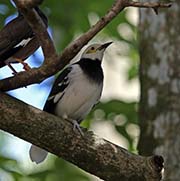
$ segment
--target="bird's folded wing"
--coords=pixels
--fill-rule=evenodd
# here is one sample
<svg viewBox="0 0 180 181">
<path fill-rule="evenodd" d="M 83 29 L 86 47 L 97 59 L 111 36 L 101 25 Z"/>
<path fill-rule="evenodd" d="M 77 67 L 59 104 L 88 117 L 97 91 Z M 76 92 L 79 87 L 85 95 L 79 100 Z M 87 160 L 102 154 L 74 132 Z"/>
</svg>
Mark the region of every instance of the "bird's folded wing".
<svg viewBox="0 0 180 181">
<path fill-rule="evenodd" d="M 54 107 L 56 104 L 60 99 L 63 96 L 65 88 L 68 86 L 69 82 L 68 75 L 71 71 L 72 68 L 70 67 L 68 67 L 64 69 L 59 75 L 55 81 L 53 85 L 52 89 L 48 98 L 46 102 L 44 107 L 44 111 L 51 113 L 55 112 L 54 111 Z"/>
<path fill-rule="evenodd" d="M 34 34 L 32 30 L 28 24 L 25 20 L 23 16 L 19 16 L 6 25 L 5 26 L 0 32 L 0 56 L 5 52 L 9 51 L 11 49 L 21 42 L 23 40 L 30 38 L 34 36 Z"/>
</svg>

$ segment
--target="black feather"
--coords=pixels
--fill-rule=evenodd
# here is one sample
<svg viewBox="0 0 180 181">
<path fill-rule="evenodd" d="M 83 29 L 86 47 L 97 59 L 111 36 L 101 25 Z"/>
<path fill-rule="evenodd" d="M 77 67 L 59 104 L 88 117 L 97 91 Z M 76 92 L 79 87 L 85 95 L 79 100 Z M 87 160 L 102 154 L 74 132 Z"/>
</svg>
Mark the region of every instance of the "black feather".
<svg viewBox="0 0 180 181">
<path fill-rule="evenodd" d="M 96 83 L 100 83 L 102 82 L 104 77 L 103 72 L 101 65 L 101 61 L 97 59 L 95 60 L 88 59 L 86 58 L 81 58 L 83 59 L 79 59 L 81 60 L 75 64 L 79 64 L 85 74 L 86 75 L 87 75 L 89 79 L 96 82 Z"/>
</svg>

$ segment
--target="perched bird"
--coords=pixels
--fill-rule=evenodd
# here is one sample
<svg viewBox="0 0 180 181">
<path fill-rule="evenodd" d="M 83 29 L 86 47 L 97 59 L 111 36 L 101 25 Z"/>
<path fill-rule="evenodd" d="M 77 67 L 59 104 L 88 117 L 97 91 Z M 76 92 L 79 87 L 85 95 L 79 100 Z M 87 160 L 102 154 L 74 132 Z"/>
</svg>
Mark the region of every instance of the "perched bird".
<svg viewBox="0 0 180 181">
<path fill-rule="evenodd" d="M 13 71 L 13 75 L 14 74 L 18 73 L 16 71 L 11 64 L 11 63 L 15 63 L 20 62 L 25 70 L 29 70 L 30 68 L 27 63 L 24 63 L 25 58 L 26 59 L 38 49 L 40 45 L 39 44 L 38 39 L 34 33 L 33 32 L 31 28 L 26 21 L 21 13 L 19 13 L 17 17 L 4 26 L 2 30 L 0 30 L 0 68 L 6 65 L 10 66 L 8 67 Z M 44 14 L 38 7 L 34 7 L 35 10 L 41 18 L 47 28 L 48 21 L 47 17 Z"/>
<path fill-rule="evenodd" d="M 46 102 L 44 107 L 44 111 L 54 114 L 59 117 L 69 119 L 74 125 L 74 129 L 76 128 L 83 134 L 79 126 L 81 122 L 99 100 L 101 96 L 103 85 L 103 71 L 101 65 L 102 60 L 105 49 L 113 42 L 102 44 L 93 44 L 87 47 L 87 49 L 83 52 L 81 57 L 79 61 L 66 67 L 59 75 L 55 81 L 49 96 Z M 45 159 L 47 155 L 46 151 L 34 145 L 32 145 L 29 152 L 31 160 L 37 163 L 41 163 Z"/>
</svg>

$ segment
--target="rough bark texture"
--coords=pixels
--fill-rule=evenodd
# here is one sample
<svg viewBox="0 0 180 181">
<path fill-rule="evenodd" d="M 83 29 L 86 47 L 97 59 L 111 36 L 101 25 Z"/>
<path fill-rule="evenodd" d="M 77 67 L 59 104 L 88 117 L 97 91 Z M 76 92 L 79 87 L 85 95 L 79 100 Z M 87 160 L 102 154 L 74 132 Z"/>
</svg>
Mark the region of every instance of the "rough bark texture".
<svg viewBox="0 0 180 181">
<path fill-rule="evenodd" d="M 139 181 L 148 180 L 159 181 L 161 177 L 161 172 L 163 165 L 163 158 L 159 156 L 144 157 L 130 153 L 126 150 L 103 139 L 98 137 L 91 132 L 84 131 L 85 136 L 82 139 L 81 135 L 72 131 L 72 124 L 40 110 L 35 108 L 20 101 L 0 92 L 0 129 L 4 130 L 32 143 L 53 153 L 89 172 L 107 181 L 117 181 L 121 180 L 126 181 L 134 181 L 135 177 Z"/>
<path fill-rule="evenodd" d="M 152 14 L 151 9 L 146 9 L 140 10 L 140 51 L 141 63 L 140 70 L 141 92 L 140 110 L 141 132 L 139 147 L 140 153 L 144 155 L 159 154 L 165 158 L 165 176 L 164 180 L 172 181 L 176 181 L 180 180 L 180 133 L 179 135 L 180 127 L 180 99 L 179 101 L 180 93 L 180 68 L 179 64 L 180 60 L 180 53 L 179 49 L 180 41 L 180 2 L 179 0 L 175 0 L 172 7 L 167 10 L 160 10 L 158 16 Z"/>
</svg>

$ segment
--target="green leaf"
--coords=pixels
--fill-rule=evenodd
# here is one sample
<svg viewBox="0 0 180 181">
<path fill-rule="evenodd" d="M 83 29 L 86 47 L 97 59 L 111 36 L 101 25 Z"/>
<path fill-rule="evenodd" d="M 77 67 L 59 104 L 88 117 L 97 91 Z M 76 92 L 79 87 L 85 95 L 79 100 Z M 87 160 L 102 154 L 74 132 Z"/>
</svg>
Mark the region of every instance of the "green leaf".
<svg viewBox="0 0 180 181">
<path fill-rule="evenodd" d="M 123 114 L 127 119 L 130 122 L 137 124 L 137 102 L 130 102 L 130 103 L 118 100 L 110 100 L 112 101 L 105 102 L 101 102 L 95 106 L 95 107 L 88 116 L 89 119 L 91 119 L 93 118 L 93 114 L 95 110 L 99 109 L 103 110 L 105 114 L 105 118 L 107 119 L 109 115 L 113 113 L 117 115 L 119 114 Z"/>
</svg>

